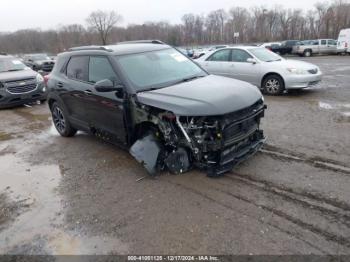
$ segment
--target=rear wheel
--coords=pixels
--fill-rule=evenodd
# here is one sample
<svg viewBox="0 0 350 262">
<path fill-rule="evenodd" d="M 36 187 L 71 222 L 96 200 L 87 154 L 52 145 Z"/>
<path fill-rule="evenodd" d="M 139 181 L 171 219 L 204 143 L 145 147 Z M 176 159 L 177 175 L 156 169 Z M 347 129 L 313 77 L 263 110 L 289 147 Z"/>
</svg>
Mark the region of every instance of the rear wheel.
<svg viewBox="0 0 350 262">
<path fill-rule="evenodd" d="M 51 108 L 52 117 L 54 125 L 59 134 L 64 137 L 70 137 L 75 135 L 77 131 L 77 130 L 72 127 L 64 110 L 57 102 L 54 102 Z"/>
<path fill-rule="evenodd" d="M 269 75 L 264 79 L 263 84 L 263 90 L 265 94 L 270 95 L 281 95 L 285 89 L 283 80 L 280 76 L 276 75 Z"/>
</svg>

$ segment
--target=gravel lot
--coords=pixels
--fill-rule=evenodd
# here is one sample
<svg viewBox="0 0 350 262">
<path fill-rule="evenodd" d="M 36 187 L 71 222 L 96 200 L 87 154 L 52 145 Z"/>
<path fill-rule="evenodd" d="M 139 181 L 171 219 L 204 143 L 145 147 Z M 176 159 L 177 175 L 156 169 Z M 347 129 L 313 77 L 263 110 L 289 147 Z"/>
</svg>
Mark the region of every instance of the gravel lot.
<svg viewBox="0 0 350 262">
<path fill-rule="evenodd" d="M 79 133 L 73 138 L 61 138 L 52 126 L 47 105 L 37 105 L 0 111 L 0 253 L 15 254 L 245 254 L 350 254 L 350 56 L 339 56 L 302 59 L 317 64 L 324 73 L 324 80 L 319 86 L 278 97 L 265 97 L 268 108 L 262 125 L 269 140 L 263 150 L 222 178 L 210 179 L 203 173 L 196 171 L 176 176 L 165 173 L 155 179 L 150 178 L 143 169 L 126 151 L 105 143 L 87 134 Z"/>
</svg>

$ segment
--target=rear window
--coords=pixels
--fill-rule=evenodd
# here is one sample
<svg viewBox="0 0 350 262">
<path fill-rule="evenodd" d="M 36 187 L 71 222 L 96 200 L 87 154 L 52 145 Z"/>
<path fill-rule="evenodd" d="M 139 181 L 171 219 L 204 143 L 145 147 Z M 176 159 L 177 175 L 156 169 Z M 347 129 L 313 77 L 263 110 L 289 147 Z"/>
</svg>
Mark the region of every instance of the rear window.
<svg viewBox="0 0 350 262">
<path fill-rule="evenodd" d="M 67 75 L 69 78 L 87 82 L 88 80 L 88 67 L 89 57 L 87 56 L 73 56 L 70 60 L 67 66 Z"/>
</svg>

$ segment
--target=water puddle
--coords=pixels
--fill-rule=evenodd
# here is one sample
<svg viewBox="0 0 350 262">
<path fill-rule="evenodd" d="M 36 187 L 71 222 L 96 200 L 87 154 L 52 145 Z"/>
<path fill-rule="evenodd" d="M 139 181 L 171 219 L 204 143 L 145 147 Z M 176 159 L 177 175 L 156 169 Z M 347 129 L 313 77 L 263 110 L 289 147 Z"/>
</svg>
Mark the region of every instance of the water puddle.
<svg viewBox="0 0 350 262">
<path fill-rule="evenodd" d="M 333 71 L 349 71 L 350 70 L 350 66 L 341 66 L 333 68 L 332 72 Z"/>
<path fill-rule="evenodd" d="M 338 120 L 344 122 L 344 121 L 346 122 L 350 121 L 350 103 L 331 102 L 329 102 L 319 101 L 318 105 L 320 106 L 318 107 L 324 110 L 334 111 L 338 113 Z"/>
<path fill-rule="evenodd" d="M 319 107 L 325 109 L 330 109 L 328 110 L 337 109 L 350 109 L 350 103 L 346 103 L 332 102 L 326 102 L 320 101 L 319 103 Z"/>
<path fill-rule="evenodd" d="M 5 214 L 10 219 L 4 220 L 0 220 L 0 254 L 50 254 L 61 255 L 84 254 L 92 254 L 127 253 L 127 247 L 117 239 L 103 236 L 90 236 L 81 232 L 68 230 L 65 224 L 65 216 L 64 209 L 65 201 L 58 191 L 62 175 L 63 168 L 58 165 L 46 165 L 48 164 L 33 165 L 23 160 L 19 155 L 26 155 L 26 150 L 19 148 L 10 148 L 1 146 L 0 163 L 1 168 L 0 177 L 0 190 L 1 200 L 0 206 L 11 207 L 10 211 L 16 212 L 16 214 Z M 53 125 L 50 129 L 42 133 L 41 136 L 59 136 Z"/>
</svg>

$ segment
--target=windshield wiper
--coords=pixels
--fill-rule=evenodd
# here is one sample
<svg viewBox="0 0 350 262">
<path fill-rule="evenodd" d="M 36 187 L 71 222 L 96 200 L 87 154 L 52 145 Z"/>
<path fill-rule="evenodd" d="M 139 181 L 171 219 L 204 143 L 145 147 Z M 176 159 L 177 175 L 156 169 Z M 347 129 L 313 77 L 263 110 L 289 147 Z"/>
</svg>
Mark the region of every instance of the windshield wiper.
<svg viewBox="0 0 350 262">
<path fill-rule="evenodd" d="M 188 82 L 194 80 L 198 78 L 201 78 L 205 76 L 206 75 L 196 75 L 198 76 L 193 76 L 181 79 L 181 80 L 175 82 L 174 84 L 180 84 L 178 83 Z"/>
<path fill-rule="evenodd" d="M 137 93 L 147 91 L 151 91 L 164 88 L 181 83 L 185 82 L 189 82 L 189 81 L 199 78 L 207 76 L 205 75 L 201 75 L 197 76 L 193 76 L 186 78 L 184 78 L 178 81 L 176 81 L 166 85 L 157 87 L 151 87 L 143 89 L 137 91 Z"/>
</svg>

